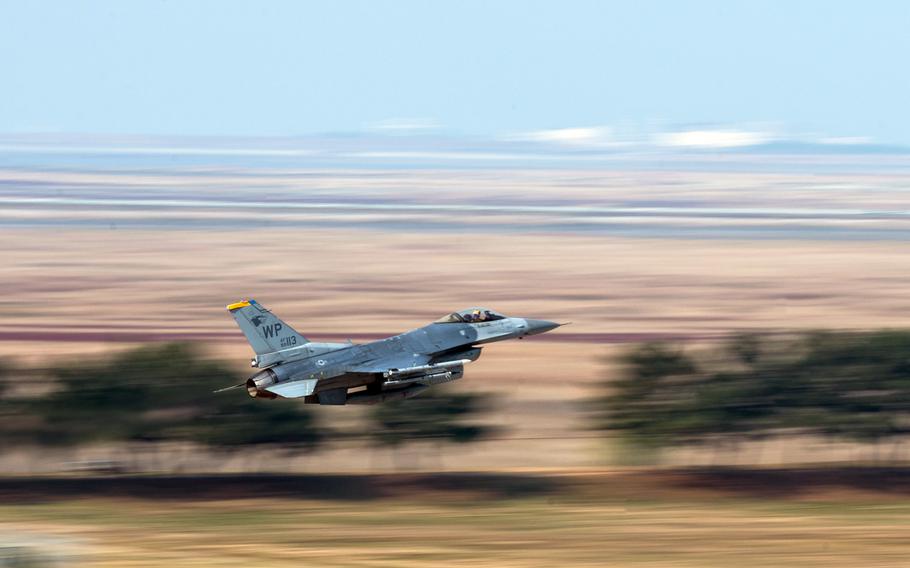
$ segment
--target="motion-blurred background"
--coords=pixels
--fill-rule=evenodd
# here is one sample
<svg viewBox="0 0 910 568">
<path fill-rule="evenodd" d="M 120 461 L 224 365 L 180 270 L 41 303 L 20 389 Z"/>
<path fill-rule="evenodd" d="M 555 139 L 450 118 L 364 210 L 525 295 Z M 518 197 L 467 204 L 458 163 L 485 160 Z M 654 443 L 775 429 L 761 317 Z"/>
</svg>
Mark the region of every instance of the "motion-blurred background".
<svg viewBox="0 0 910 568">
<path fill-rule="evenodd" d="M 40 2 L 0 7 L 0 566 L 441 566 L 906 566 L 910 528 L 910 332 L 905 331 L 910 300 L 910 81 L 904 70 L 910 9 L 903 3 L 552 2 L 424 3 Z M 212 394 L 249 376 L 249 349 L 223 306 L 253 296 L 313 340 L 364 342 L 420 326 L 454 310 L 481 305 L 509 314 L 574 323 L 544 336 L 492 345 L 459 382 L 403 403 L 372 407 L 324 407 L 251 399 L 241 390 Z"/>
</svg>

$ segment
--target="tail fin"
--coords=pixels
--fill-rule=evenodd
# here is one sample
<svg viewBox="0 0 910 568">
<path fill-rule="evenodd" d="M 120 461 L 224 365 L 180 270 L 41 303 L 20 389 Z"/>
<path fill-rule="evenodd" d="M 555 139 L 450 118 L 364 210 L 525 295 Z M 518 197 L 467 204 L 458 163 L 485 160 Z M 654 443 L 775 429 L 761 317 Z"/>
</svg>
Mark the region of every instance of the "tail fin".
<svg viewBox="0 0 910 568">
<path fill-rule="evenodd" d="M 227 308 L 237 323 L 255 352 L 259 355 L 295 347 L 310 342 L 271 312 L 254 300 L 250 299 L 228 305 Z"/>
</svg>

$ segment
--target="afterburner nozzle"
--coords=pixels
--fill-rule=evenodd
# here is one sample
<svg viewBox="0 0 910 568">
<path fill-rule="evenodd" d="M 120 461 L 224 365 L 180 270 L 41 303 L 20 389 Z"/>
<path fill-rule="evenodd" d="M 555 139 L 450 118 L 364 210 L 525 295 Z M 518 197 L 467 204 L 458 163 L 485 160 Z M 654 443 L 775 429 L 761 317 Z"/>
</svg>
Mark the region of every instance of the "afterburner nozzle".
<svg viewBox="0 0 910 568">
<path fill-rule="evenodd" d="M 247 390 L 250 396 L 256 398 L 276 398 L 275 394 L 265 390 L 264 389 L 277 383 L 277 377 L 271 369 L 267 369 L 249 378 L 246 383 Z"/>
</svg>

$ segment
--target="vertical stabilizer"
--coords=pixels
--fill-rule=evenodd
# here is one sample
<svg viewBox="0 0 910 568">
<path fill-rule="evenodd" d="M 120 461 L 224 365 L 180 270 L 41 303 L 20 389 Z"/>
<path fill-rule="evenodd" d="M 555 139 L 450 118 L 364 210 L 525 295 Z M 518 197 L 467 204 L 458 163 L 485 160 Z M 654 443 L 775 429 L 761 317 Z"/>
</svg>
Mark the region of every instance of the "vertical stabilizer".
<svg viewBox="0 0 910 568">
<path fill-rule="evenodd" d="M 310 342 L 271 312 L 254 300 L 248 299 L 226 306 L 229 311 L 246 337 L 256 354 L 264 354 L 296 347 Z"/>
</svg>

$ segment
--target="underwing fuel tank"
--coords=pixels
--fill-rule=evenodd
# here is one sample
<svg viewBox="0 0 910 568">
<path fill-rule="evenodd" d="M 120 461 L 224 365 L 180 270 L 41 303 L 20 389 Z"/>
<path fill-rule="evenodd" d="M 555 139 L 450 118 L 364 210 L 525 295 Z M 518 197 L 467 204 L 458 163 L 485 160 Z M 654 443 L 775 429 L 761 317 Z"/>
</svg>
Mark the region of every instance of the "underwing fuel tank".
<svg viewBox="0 0 910 568">
<path fill-rule="evenodd" d="M 394 380 L 405 376 L 434 374 L 444 372 L 450 369 L 463 369 L 464 365 L 471 362 L 469 359 L 455 360 L 434 364 L 403 368 L 392 368 L 382 374 L 386 379 Z"/>
<path fill-rule="evenodd" d="M 392 388 L 403 385 L 412 384 L 435 385 L 459 379 L 464 376 L 464 368 L 461 364 L 457 366 L 451 366 L 421 375 L 414 375 L 403 377 L 395 377 L 387 379 L 383 384 L 383 388 Z"/>
</svg>

